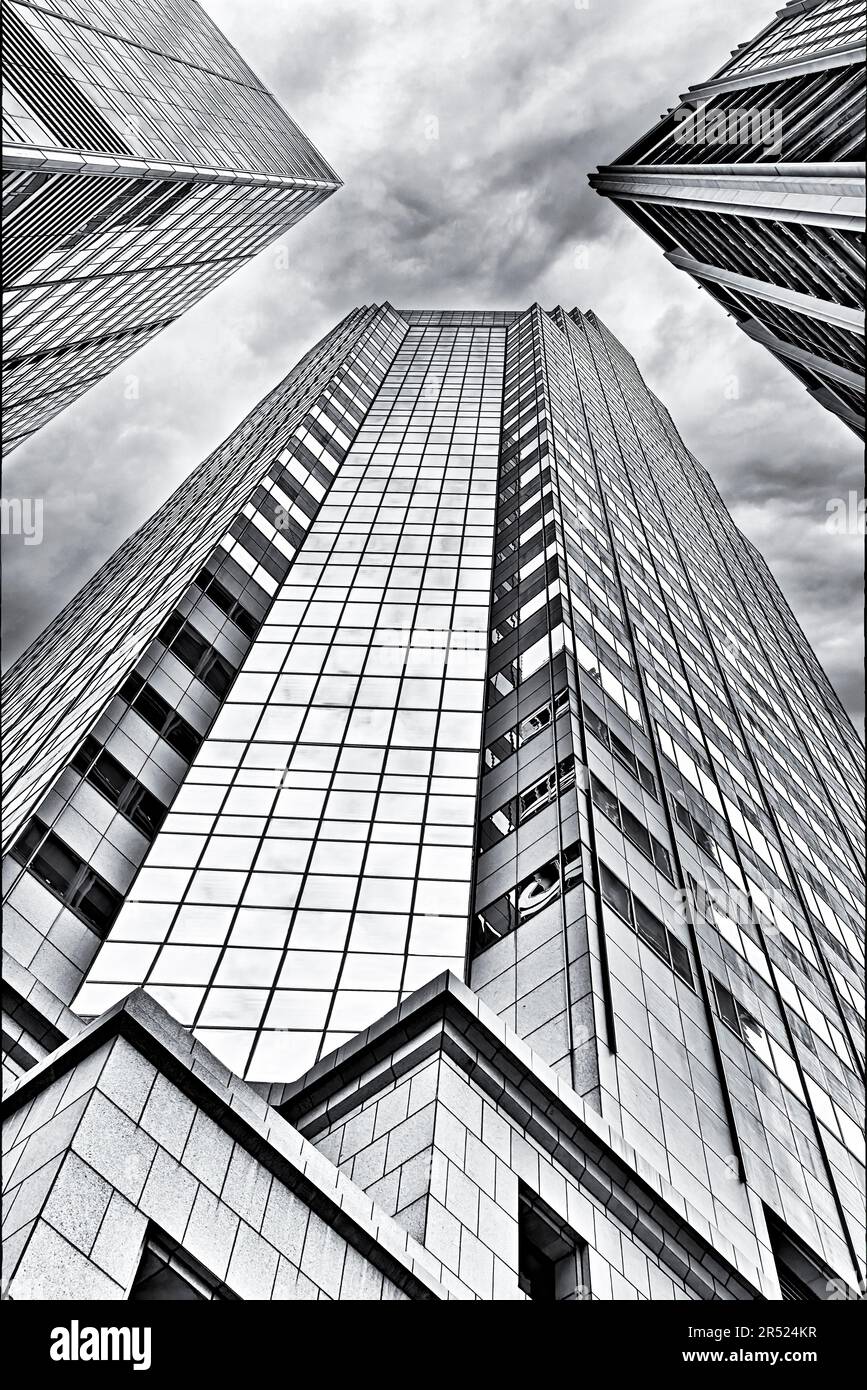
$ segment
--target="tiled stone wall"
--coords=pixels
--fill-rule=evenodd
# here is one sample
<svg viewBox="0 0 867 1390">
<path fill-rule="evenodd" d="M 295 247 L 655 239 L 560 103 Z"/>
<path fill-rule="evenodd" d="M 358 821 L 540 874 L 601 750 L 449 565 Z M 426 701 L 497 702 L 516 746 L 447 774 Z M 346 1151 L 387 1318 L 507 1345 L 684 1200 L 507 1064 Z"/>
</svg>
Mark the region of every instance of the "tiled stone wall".
<svg viewBox="0 0 867 1390">
<path fill-rule="evenodd" d="M 605 1194 L 587 1191 L 529 1135 L 519 1132 L 508 1112 L 493 1102 L 445 1055 L 436 1055 L 314 1140 L 318 1147 L 444 1264 L 443 1283 L 457 1292 L 483 1299 L 523 1300 L 518 1284 L 518 1196 L 520 1179 L 564 1220 L 588 1247 L 590 1297 L 607 1300 L 732 1298 L 722 1266 L 713 1293 L 702 1294 L 684 1281 L 691 1273 L 688 1258 L 669 1250 L 665 1266 L 650 1242 L 631 1232 L 627 1223 L 606 1209 Z"/>
<path fill-rule="evenodd" d="M 484 1299 L 523 1299 L 518 1283 L 519 1182 L 541 1199 L 587 1248 L 589 1297 L 604 1299 L 729 1299 L 779 1296 L 766 1244 L 737 1246 L 694 1208 L 559 1078 L 457 981 L 445 976 L 415 996 L 443 994 L 446 1010 L 462 1002 L 492 1031 L 475 1047 L 472 1025 L 458 1013 L 433 1026 L 419 1013 L 417 1040 L 408 1014 L 396 1015 L 388 1038 L 386 1025 L 335 1056 L 330 1072 L 322 1065 L 300 1081 L 286 1102 L 285 1113 L 339 1168 L 420 1241 L 443 1266 L 442 1281 L 455 1292 Z"/>
<path fill-rule="evenodd" d="M 41 1090 L 34 1087 L 32 1072 L 7 1102 L 4 1124 L 4 1295 L 17 1299 L 125 1299 L 136 1274 L 146 1233 L 151 1225 L 174 1241 L 232 1294 L 243 1299 L 320 1299 L 395 1300 L 446 1297 L 436 1280 L 434 1262 L 413 1271 L 415 1252 L 403 1231 L 381 1213 L 266 1104 L 195 1043 L 190 1050 L 188 1075 L 211 1091 L 253 1135 L 254 1143 L 241 1142 L 219 1118 L 219 1109 L 196 1100 L 126 1038 L 114 1036 L 66 1068 L 55 1062 L 55 1078 Z M 369 1252 L 376 1247 L 407 1276 L 401 1289 Z M 273 1171 L 278 1162 L 308 1183 L 297 1191 Z M 334 1212 L 348 1216 L 353 1231 L 339 1230 Z M 312 1181 L 321 1201 L 308 1198 Z"/>
</svg>

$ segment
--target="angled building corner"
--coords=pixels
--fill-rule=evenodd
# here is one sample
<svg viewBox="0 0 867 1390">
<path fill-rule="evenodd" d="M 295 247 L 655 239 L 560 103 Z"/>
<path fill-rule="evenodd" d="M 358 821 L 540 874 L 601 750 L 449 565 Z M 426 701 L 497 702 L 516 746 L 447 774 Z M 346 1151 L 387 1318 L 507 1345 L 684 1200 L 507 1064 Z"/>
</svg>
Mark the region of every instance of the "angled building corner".
<svg viewBox="0 0 867 1390">
<path fill-rule="evenodd" d="M 740 45 L 711 79 L 691 87 L 657 124 L 614 161 L 590 176 L 591 187 L 612 201 L 661 246 L 668 261 L 691 275 L 735 320 L 743 331 L 774 354 L 822 405 L 863 438 L 864 400 L 864 31 L 864 0 L 791 0 L 755 38 Z"/>
<path fill-rule="evenodd" d="M 341 187 L 337 175 L 194 0 L 127 0 L 108 9 L 89 0 L 63 6 L 63 13 L 25 0 L 3 0 L 4 44 L 4 321 L 3 408 L 4 451 L 13 449 Z"/>
</svg>

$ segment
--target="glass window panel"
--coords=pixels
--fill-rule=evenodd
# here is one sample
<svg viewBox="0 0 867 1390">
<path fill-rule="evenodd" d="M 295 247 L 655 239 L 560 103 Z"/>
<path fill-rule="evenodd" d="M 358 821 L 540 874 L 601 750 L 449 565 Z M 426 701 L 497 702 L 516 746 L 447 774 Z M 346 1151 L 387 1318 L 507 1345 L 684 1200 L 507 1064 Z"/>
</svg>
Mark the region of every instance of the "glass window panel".
<svg viewBox="0 0 867 1390">
<path fill-rule="evenodd" d="M 204 1044 L 220 1061 L 237 1075 L 243 1075 L 250 1051 L 257 1035 L 255 1029 L 245 1029 L 229 1028 L 224 1029 L 195 1027 L 194 1036 Z"/>
<path fill-rule="evenodd" d="M 300 705 L 307 706 L 312 697 L 316 684 L 316 677 L 312 675 L 288 675 L 284 674 L 277 679 L 271 699 L 274 704 Z M 233 692 L 233 700 L 242 698 Z"/>
<path fill-rule="evenodd" d="M 187 900 L 193 903 L 204 903 L 233 904 L 238 902 L 244 889 L 247 874 L 241 872 L 206 870 L 198 870 L 193 875 L 187 893 Z"/>
<path fill-rule="evenodd" d="M 387 820 L 402 823 L 413 822 L 420 825 L 424 817 L 425 797 L 418 795 L 403 795 L 395 793 L 382 793 L 379 798 L 376 809 L 376 817 L 378 821 Z"/>
<path fill-rule="evenodd" d="M 353 904 L 357 886 L 357 879 L 333 875 L 329 877 L 311 875 L 305 881 L 300 905 L 307 910 L 319 908 L 326 909 L 350 908 Z"/>
<path fill-rule="evenodd" d="M 403 681 L 400 692 L 400 705 L 405 708 L 419 710 L 434 710 L 438 708 L 440 703 L 440 681 L 408 678 Z"/>
<path fill-rule="evenodd" d="M 440 847 L 423 848 L 419 870 L 420 876 L 433 879 L 450 879 L 462 882 L 469 882 L 471 874 L 472 856 L 468 849 Z"/>
<path fill-rule="evenodd" d="M 261 871 L 273 871 L 301 873 L 305 870 L 309 856 L 310 846 L 308 841 L 285 838 L 277 838 L 270 836 L 263 841 L 256 862 L 256 870 Z"/>
<path fill-rule="evenodd" d="M 360 873 L 364 852 L 364 843 L 352 844 L 337 843 L 328 841 L 320 841 L 315 846 L 310 866 L 310 872 L 317 874 L 330 874 L 339 869 L 342 874 L 347 876 Z"/>
<path fill-rule="evenodd" d="M 239 816 L 268 815 L 274 803 L 274 788 L 243 788 L 235 787 L 227 793 L 223 810 L 228 814 Z"/>
<path fill-rule="evenodd" d="M 410 906 L 413 884 L 411 880 L 362 878 L 358 900 L 358 908 L 362 911 L 407 912 Z"/>
<path fill-rule="evenodd" d="M 471 825 L 475 818 L 475 797 L 431 796 L 428 802 L 428 821 L 435 823 L 446 824 Z"/>
<path fill-rule="evenodd" d="M 340 990 L 336 997 L 329 1025 L 334 1029 L 349 1031 L 355 1033 L 362 1031 L 397 1005 L 399 996 L 397 992 L 364 991 Z"/>
<path fill-rule="evenodd" d="M 285 956 L 277 983 L 280 988 L 332 990 L 336 983 L 343 957 L 341 953 L 337 952 L 294 949 L 290 947 Z"/>
<path fill-rule="evenodd" d="M 394 718 L 392 742 L 395 746 L 429 746 L 433 743 L 437 720 L 436 712 L 432 711 L 398 710 Z"/>
<path fill-rule="evenodd" d="M 341 990 L 346 989 L 392 989 L 397 990 L 400 986 L 404 963 L 402 955 L 354 953 L 350 950 L 345 962 L 340 981 Z"/>
<path fill-rule="evenodd" d="M 480 745 L 482 722 L 482 713 L 459 713 L 452 711 L 444 711 L 441 716 L 437 736 L 437 745 L 455 748 L 478 749 Z"/>
<path fill-rule="evenodd" d="M 349 715 L 347 710 L 332 708 L 321 709 L 313 708 L 308 712 L 301 735 L 301 741 L 307 743 L 318 743 L 335 744 L 341 741 Z"/>
<path fill-rule="evenodd" d="M 255 872 L 251 875 L 243 896 L 244 905 L 249 907 L 260 906 L 264 907 L 289 908 L 295 906 L 302 881 L 302 876 L 282 873 L 265 873 Z"/>
<path fill-rule="evenodd" d="M 232 986 L 239 985 L 262 986 L 268 987 L 273 985 L 282 957 L 278 950 L 230 948 L 224 953 L 214 978 L 214 984 Z"/>
<path fill-rule="evenodd" d="M 390 774 L 425 775 L 429 772 L 431 763 L 431 752 L 421 749 L 395 749 L 388 752 L 385 771 Z"/>
<path fill-rule="evenodd" d="M 267 1031 L 262 1033 L 254 1051 L 247 1073 L 247 1079 L 252 1082 L 282 1082 L 299 1077 L 315 1062 L 321 1039 L 320 1031 L 311 1032 Z"/>
<path fill-rule="evenodd" d="M 349 928 L 350 916 L 348 912 L 327 912 L 301 909 L 297 912 L 293 925 L 290 941 L 290 949 L 342 950 L 345 945 Z"/>
<path fill-rule="evenodd" d="M 162 949 L 152 969 L 148 983 L 187 984 L 208 984 L 220 953 L 218 947 L 192 946 L 178 946 L 166 945 Z"/>
<path fill-rule="evenodd" d="M 158 949 L 158 944 L 132 944 L 110 941 L 105 943 L 96 958 L 90 972 L 89 979 L 95 982 L 116 982 L 131 981 L 136 983 L 145 978 Z"/>
<path fill-rule="evenodd" d="M 269 1006 L 265 1021 L 265 1028 L 278 1029 L 322 1029 L 325 1025 L 332 996 L 330 992 L 295 989 L 277 989 Z"/>
<path fill-rule="evenodd" d="M 252 863 L 260 842 L 252 837 L 242 838 L 218 834 L 210 839 L 201 860 L 202 868 L 222 868 L 236 870 L 249 868 Z"/>
<path fill-rule="evenodd" d="M 393 714 L 390 709 L 381 710 L 357 708 L 352 714 L 346 734 L 346 742 L 351 744 L 384 746 L 388 743 Z"/>
<path fill-rule="evenodd" d="M 279 816 L 288 816 L 294 818 L 304 818 L 319 819 L 325 800 L 325 792 L 321 790 L 303 790 L 291 788 L 282 790 L 277 797 L 275 807 L 275 814 Z"/>
<path fill-rule="evenodd" d="M 303 708 L 286 705 L 284 706 L 269 706 L 262 714 L 256 731 L 257 739 L 282 743 L 291 743 L 297 738 L 304 714 Z"/>
<path fill-rule="evenodd" d="M 211 729 L 211 735 L 215 738 L 223 740 L 246 740 L 251 737 L 259 715 L 259 707 L 255 705 L 228 704 L 223 707 Z"/>
<path fill-rule="evenodd" d="M 443 695 L 443 706 L 445 710 L 462 711 L 475 711 L 481 709 L 482 699 L 482 687 L 480 683 L 467 680 L 461 680 L 449 678 L 445 681 Z"/>
<path fill-rule="evenodd" d="M 328 648 L 298 641 L 290 647 L 283 666 L 283 674 L 310 673 L 319 673 L 328 654 Z"/>
<path fill-rule="evenodd" d="M 413 917 L 410 938 L 410 950 L 417 954 L 461 956 L 466 948 L 467 928 L 466 917 L 428 916 L 417 915 Z"/>
<path fill-rule="evenodd" d="M 179 909 L 171 931 L 171 940 L 173 944 L 196 944 L 200 945 L 221 944 L 225 941 L 232 918 L 232 907 L 209 906 L 195 906 L 186 904 Z"/>
<path fill-rule="evenodd" d="M 332 791 L 328 798 L 326 809 L 326 813 L 331 819 L 370 821 L 373 816 L 376 799 L 375 794 L 371 792 L 349 791 Z"/>
<path fill-rule="evenodd" d="M 631 921 L 630 902 L 630 895 L 628 889 L 609 871 L 605 865 L 600 863 L 600 882 L 602 895 L 605 902 L 627 921 Z"/>
<path fill-rule="evenodd" d="M 135 897 L 141 901 L 176 903 L 182 898 L 191 874 L 189 869 L 155 869 L 143 868 L 136 879 L 135 886 Z"/>
<path fill-rule="evenodd" d="M 206 995 L 198 1021 L 200 1026 L 255 1027 L 261 1022 L 268 998 L 268 991 L 264 989 L 240 988 L 211 988 Z"/>
<path fill-rule="evenodd" d="M 358 683 L 356 679 L 324 676 L 320 678 L 316 691 L 315 702 L 317 706 L 327 705 L 341 707 L 348 707 L 352 705 Z"/>
<path fill-rule="evenodd" d="M 383 751 L 378 748 L 345 748 L 340 755 L 338 766 L 342 772 L 375 773 L 381 769 L 385 755 Z"/>
<path fill-rule="evenodd" d="M 410 955 L 407 959 L 403 989 L 409 992 L 415 991 L 445 971 L 450 969 L 460 980 L 464 972 L 464 955 L 451 957 Z"/>
<path fill-rule="evenodd" d="M 174 1019 L 183 1026 L 190 1026 L 194 1021 L 205 992 L 203 987 L 174 986 L 166 984 L 154 984 L 148 981 L 147 992 L 171 1014 Z"/>
<path fill-rule="evenodd" d="M 435 774 L 449 777 L 458 776 L 473 780 L 472 793 L 475 796 L 475 780 L 478 768 L 478 753 L 466 753 L 442 750 L 438 750 L 435 755 L 433 769 Z"/>
<path fill-rule="evenodd" d="M 283 909 L 255 908 L 241 907 L 238 911 L 231 932 L 230 940 L 233 946 L 282 947 L 287 940 L 292 922 L 292 911 Z"/>
<path fill-rule="evenodd" d="M 370 836 L 372 842 L 382 843 L 412 845 L 418 844 L 421 833 L 421 824 L 404 824 L 376 821 L 371 829 Z"/>
<path fill-rule="evenodd" d="M 405 845 L 371 844 L 365 864 L 365 874 L 371 877 L 377 876 L 407 878 L 415 872 L 416 852 Z"/>
<path fill-rule="evenodd" d="M 175 909 L 173 904 L 132 903 L 126 902 L 112 931 L 112 941 L 128 940 L 141 942 L 152 941 L 162 942 L 174 915 Z"/>
<path fill-rule="evenodd" d="M 332 747 L 312 746 L 297 746 L 292 753 L 290 763 L 293 775 L 298 771 L 304 770 L 326 772 L 332 771 L 337 761 L 338 750 Z"/>
<path fill-rule="evenodd" d="M 389 914 L 367 914 L 360 912 L 354 915 L 349 944 L 351 950 L 392 953 L 403 953 L 406 942 L 409 918 L 405 915 Z"/>
<path fill-rule="evenodd" d="M 647 941 L 664 959 L 669 960 L 668 936 L 664 924 L 639 901 L 633 898 L 636 928 L 640 937 Z"/>
<path fill-rule="evenodd" d="M 416 910 L 421 913 L 443 912 L 450 915 L 468 911 L 469 883 L 420 880 L 417 885 L 415 904 Z"/>
</svg>

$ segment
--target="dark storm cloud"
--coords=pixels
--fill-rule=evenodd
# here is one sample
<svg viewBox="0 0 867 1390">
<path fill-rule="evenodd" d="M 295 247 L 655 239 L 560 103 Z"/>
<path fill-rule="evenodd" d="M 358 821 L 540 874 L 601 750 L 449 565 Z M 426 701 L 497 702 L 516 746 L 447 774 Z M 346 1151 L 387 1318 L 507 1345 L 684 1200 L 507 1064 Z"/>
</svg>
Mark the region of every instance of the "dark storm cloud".
<svg viewBox="0 0 867 1390">
<path fill-rule="evenodd" d="M 764 554 L 821 660 L 856 720 L 862 714 L 858 537 L 827 530 L 827 503 L 859 485 L 859 451 L 853 438 L 655 247 L 626 217 L 587 186 L 586 173 L 620 154 L 691 84 L 702 80 L 775 13 L 780 0 L 731 0 L 724 6 L 697 6 L 689 0 L 661 0 L 652 7 L 633 0 L 261 0 L 205 0 L 206 8 L 344 179 L 345 187 L 282 240 L 283 257 L 269 249 L 10 458 L 4 494 L 45 498 L 45 538 L 41 547 L 4 546 L 6 658 L 14 656 L 100 563 L 320 336 L 354 305 L 388 299 L 398 307 L 523 307 L 533 302 L 593 308 L 632 352 L 651 386 L 667 404 L 688 445 L 712 473 L 737 522 Z"/>
</svg>

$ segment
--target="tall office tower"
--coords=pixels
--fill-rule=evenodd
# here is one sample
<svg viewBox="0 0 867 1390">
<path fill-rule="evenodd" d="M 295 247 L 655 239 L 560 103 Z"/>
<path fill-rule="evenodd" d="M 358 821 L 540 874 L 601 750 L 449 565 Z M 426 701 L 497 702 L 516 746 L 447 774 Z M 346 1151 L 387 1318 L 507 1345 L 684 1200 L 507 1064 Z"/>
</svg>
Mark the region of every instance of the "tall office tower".
<svg viewBox="0 0 867 1390">
<path fill-rule="evenodd" d="M 669 262 L 692 275 L 754 340 L 764 345 L 805 385 L 810 394 L 858 434 L 863 434 L 864 396 L 864 0 L 790 0 L 755 38 L 739 47 L 712 78 L 689 89 L 672 110 L 615 161 L 590 177 L 591 186 L 611 199 L 662 247 Z"/>
<path fill-rule="evenodd" d="M 91 1166 L 137 1236 L 71 1256 L 61 1197 L 34 1236 L 32 1195 L 21 1198 L 12 1295 L 45 1292 L 47 1252 L 70 1286 L 141 1298 L 150 1278 L 278 1298 L 278 1252 L 331 1297 L 361 1297 L 288 1251 L 261 1224 L 266 1184 L 304 1167 L 304 1203 L 362 1258 L 332 1207 L 355 1213 L 385 1275 L 409 1298 L 798 1298 L 840 1296 L 859 1276 L 865 1185 L 859 1126 L 863 1045 L 859 741 L 776 584 L 626 351 L 591 313 L 398 311 L 387 305 L 351 312 L 97 574 L 13 668 L 7 692 L 6 1024 L 15 1116 L 13 1184 L 51 1154 Z M 231 1231 L 247 1222 L 242 1255 L 212 1249 L 218 1200 Z"/>
<path fill-rule="evenodd" d="M 333 171 L 194 0 L 70 0 L 51 6 L 24 0 L 4 0 L 4 302 L 3 413 L 5 450 L 18 445 L 329 196 L 341 183 Z"/>
</svg>

